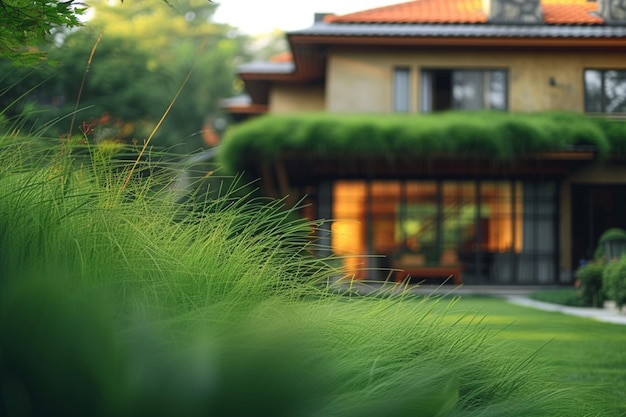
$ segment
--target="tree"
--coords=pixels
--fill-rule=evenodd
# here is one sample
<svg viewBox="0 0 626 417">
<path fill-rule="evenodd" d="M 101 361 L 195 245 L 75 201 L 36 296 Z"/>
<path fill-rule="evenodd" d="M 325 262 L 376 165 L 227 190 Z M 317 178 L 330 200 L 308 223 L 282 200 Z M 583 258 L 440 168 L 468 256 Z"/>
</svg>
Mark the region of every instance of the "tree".
<svg viewBox="0 0 626 417">
<path fill-rule="evenodd" d="M 52 0 L 0 0 L 0 58 L 6 58 L 18 64 L 27 65 L 34 65 L 45 56 L 38 48 L 43 43 L 49 40 L 54 31 L 60 27 L 73 28 L 81 25 L 80 17 L 86 10 L 73 0 L 62 1 Z"/>
<path fill-rule="evenodd" d="M 12 86 L 11 94 L 0 94 L 0 110 L 4 108 L 16 98 L 43 82 L 14 108 L 13 114 L 20 114 L 22 108 L 44 110 L 35 116 L 40 125 L 73 113 L 78 95 L 81 99 L 75 117 L 67 117 L 54 123 L 47 131 L 48 135 L 59 136 L 70 131 L 76 133 L 83 122 L 94 127 L 93 137 L 97 140 L 107 139 L 144 142 L 183 83 L 185 87 L 151 142 L 159 146 L 185 152 L 215 143 L 215 123 L 224 117 L 219 103 L 221 99 L 236 93 L 234 67 L 248 58 L 245 51 L 246 37 L 237 35 L 231 26 L 212 23 L 211 18 L 217 6 L 204 0 L 179 0 L 166 3 L 161 0 L 127 1 L 123 3 L 103 0 L 92 0 L 93 16 L 83 27 L 65 34 L 60 43 L 48 45 L 48 55 L 57 65 L 17 71 L 9 69 L 9 63 L 0 63 L 0 85 Z M 88 72 L 84 69 L 95 44 L 97 46 Z M 80 83 L 85 74 L 85 84 Z"/>
</svg>

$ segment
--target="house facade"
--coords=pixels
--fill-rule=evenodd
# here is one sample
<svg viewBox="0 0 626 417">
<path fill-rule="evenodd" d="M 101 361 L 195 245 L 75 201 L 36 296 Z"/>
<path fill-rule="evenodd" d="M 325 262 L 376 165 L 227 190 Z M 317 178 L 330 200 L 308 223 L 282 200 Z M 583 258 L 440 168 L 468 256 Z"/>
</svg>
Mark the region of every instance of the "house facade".
<svg viewBox="0 0 626 417">
<path fill-rule="evenodd" d="M 416 0 L 347 15 L 317 14 L 312 27 L 288 33 L 290 52 L 288 59 L 243 65 L 238 69 L 249 96 L 248 102 L 235 102 L 226 109 L 239 120 L 263 114 L 276 115 L 319 113 L 342 115 L 415 115 L 484 110 L 512 113 L 571 112 L 584 116 L 618 120 L 626 115 L 626 0 Z M 626 227 L 626 162 L 616 154 L 598 164 L 593 147 L 581 147 L 522 158 L 512 163 L 495 163 L 488 157 L 468 159 L 461 155 L 413 156 L 409 162 L 389 163 L 372 157 L 338 158 L 287 153 L 271 164 L 255 163 L 245 168 L 261 179 L 261 190 L 268 195 L 306 198 L 305 216 L 330 220 L 328 236 L 321 239 L 335 253 L 345 257 L 345 266 L 358 278 L 385 279 L 398 269 L 434 275 L 461 273 L 465 285 L 571 285 L 574 271 L 582 260 L 591 258 L 599 235 L 610 227 Z"/>
</svg>

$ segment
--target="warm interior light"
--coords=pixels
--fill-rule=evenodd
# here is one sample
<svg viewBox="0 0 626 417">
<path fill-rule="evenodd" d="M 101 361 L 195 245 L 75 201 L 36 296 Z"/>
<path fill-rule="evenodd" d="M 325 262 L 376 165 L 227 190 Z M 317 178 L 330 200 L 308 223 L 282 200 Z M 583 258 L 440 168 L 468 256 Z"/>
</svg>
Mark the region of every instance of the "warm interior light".
<svg viewBox="0 0 626 417">
<path fill-rule="evenodd" d="M 521 182 L 495 181 L 478 183 L 470 181 L 408 181 L 403 183 L 399 181 L 337 181 L 333 189 L 333 218 L 331 243 L 334 254 L 342 257 L 348 272 L 358 278 L 365 278 L 365 267 L 369 264 L 365 255 L 382 255 L 388 264 L 405 252 L 425 253 L 428 262 L 438 262 L 442 251 L 461 253 L 480 251 L 493 252 L 522 252 L 522 194 L 523 190 Z"/>
</svg>

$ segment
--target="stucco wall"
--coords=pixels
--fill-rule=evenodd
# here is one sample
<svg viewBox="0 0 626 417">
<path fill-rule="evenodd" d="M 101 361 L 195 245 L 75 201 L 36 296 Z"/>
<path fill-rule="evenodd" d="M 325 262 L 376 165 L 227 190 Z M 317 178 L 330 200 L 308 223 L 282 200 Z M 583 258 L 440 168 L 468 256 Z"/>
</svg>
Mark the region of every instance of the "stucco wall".
<svg viewBox="0 0 626 417">
<path fill-rule="evenodd" d="M 583 112 L 584 105 L 583 72 L 585 68 L 626 68 L 626 55 L 588 52 L 567 53 L 530 51 L 522 52 L 493 51 L 489 52 L 465 51 L 421 51 L 417 50 L 393 51 L 362 51 L 334 50 L 329 53 L 327 77 L 326 106 L 328 111 L 342 113 L 386 113 L 392 111 L 392 76 L 394 67 L 403 66 L 411 68 L 411 111 L 416 112 L 419 107 L 419 88 L 420 68 L 462 68 L 508 69 L 509 78 L 508 111 L 540 111 L 560 109 Z M 554 79 L 555 85 L 550 85 L 550 79 Z"/>
<path fill-rule="evenodd" d="M 325 103 L 324 86 L 320 85 L 312 86 L 286 86 L 275 86 L 270 93 L 270 113 L 316 112 L 325 111 Z"/>
</svg>

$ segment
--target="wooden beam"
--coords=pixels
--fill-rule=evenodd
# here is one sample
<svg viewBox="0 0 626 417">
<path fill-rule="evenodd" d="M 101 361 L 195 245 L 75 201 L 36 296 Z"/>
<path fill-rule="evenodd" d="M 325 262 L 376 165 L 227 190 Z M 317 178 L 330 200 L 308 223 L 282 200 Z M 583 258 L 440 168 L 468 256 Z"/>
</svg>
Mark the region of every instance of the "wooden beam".
<svg viewBox="0 0 626 417">
<path fill-rule="evenodd" d="M 262 172 L 262 176 L 261 180 L 264 193 L 266 195 L 273 198 L 279 198 L 276 190 L 274 178 L 273 173 L 270 167 L 269 160 L 263 159 L 261 168 Z"/>
</svg>

